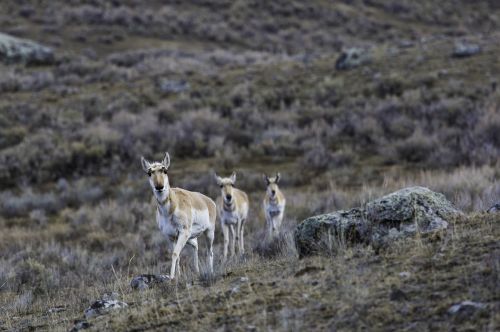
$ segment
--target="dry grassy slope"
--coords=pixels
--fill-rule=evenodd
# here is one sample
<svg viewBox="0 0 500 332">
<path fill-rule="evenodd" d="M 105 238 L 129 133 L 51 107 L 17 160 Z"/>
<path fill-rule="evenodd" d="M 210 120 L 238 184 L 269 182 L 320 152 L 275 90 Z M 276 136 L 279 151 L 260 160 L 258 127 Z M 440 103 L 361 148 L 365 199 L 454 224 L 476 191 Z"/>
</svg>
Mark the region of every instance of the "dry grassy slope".
<svg viewBox="0 0 500 332">
<path fill-rule="evenodd" d="M 123 330 L 132 331 L 173 329 L 178 330 L 300 330 L 304 329 L 333 330 L 403 330 L 418 331 L 431 329 L 464 331 L 471 330 L 493 331 L 500 327 L 500 246 L 498 241 L 500 231 L 498 215 L 475 215 L 455 223 L 452 231 L 440 240 L 416 239 L 399 243 L 382 253 L 376 254 L 365 248 L 344 248 L 336 256 L 308 258 L 298 261 L 290 256 L 265 262 L 255 257 L 228 268 L 211 287 L 206 288 L 201 283 L 170 285 L 141 294 L 128 291 L 126 279 L 121 279 L 124 299 L 134 303 L 130 308 L 91 321 L 92 330 Z M 487 305 L 488 309 L 454 316 L 447 313 L 450 306 L 465 300 L 477 301 Z M 66 312 L 55 315 L 54 320 L 70 318 Z M 73 311 L 70 316 L 77 317 L 79 311 Z M 64 320 L 59 327 L 66 328 Z"/>
</svg>

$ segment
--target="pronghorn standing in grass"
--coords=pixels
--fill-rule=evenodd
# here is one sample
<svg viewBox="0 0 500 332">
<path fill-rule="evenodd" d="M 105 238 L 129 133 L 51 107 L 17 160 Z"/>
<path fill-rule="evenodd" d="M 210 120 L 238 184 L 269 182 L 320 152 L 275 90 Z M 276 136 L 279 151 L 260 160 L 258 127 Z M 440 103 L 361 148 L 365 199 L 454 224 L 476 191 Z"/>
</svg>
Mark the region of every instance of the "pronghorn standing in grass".
<svg viewBox="0 0 500 332">
<path fill-rule="evenodd" d="M 221 189 L 221 197 L 217 197 L 217 203 L 220 219 L 224 239 L 223 256 L 223 260 L 227 261 L 227 256 L 229 241 L 229 232 L 231 232 L 231 237 L 230 254 L 232 257 L 235 253 L 235 242 L 238 242 L 238 250 L 239 254 L 244 254 L 244 228 L 246 220 L 248 216 L 249 204 L 249 200 L 246 193 L 234 187 L 234 184 L 236 180 L 236 174 L 234 171 L 229 178 L 221 178 L 215 174 L 215 176 L 217 183 Z"/>
<path fill-rule="evenodd" d="M 186 243 L 192 246 L 194 250 L 194 264 L 196 272 L 199 273 L 198 256 L 198 244 L 197 239 L 202 233 L 206 236 L 208 248 L 208 263 L 210 272 L 213 272 L 213 248 L 216 214 L 216 206 L 213 200 L 201 193 L 188 191 L 183 189 L 170 187 L 167 172 L 170 165 L 170 158 L 167 152 L 163 161 L 151 163 L 142 157 L 141 159 L 142 167 L 149 177 L 149 181 L 156 203 L 156 219 L 160 230 L 166 237 L 172 253 L 172 259 L 170 273 L 170 278 L 175 279 L 176 267 L 178 271 L 180 254 Z"/>
<path fill-rule="evenodd" d="M 264 212 L 265 216 L 269 239 L 278 234 L 283 219 L 286 202 L 286 200 L 283 194 L 278 187 L 278 183 L 280 179 L 280 173 L 277 173 L 275 177 L 269 177 L 264 174 L 264 178 L 266 182 L 267 187 L 265 197 L 263 203 Z"/>
</svg>

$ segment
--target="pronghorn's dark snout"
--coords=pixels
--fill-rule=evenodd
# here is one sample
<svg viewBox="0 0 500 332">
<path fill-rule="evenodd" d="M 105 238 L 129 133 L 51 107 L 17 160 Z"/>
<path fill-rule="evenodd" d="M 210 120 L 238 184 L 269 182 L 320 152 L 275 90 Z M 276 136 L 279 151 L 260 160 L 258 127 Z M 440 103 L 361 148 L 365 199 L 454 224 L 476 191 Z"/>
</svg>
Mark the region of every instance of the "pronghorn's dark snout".
<svg viewBox="0 0 500 332">
<path fill-rule="evenodd" d="M 227 194 L 226 197 L 227 200 L 231 200 L 232 196 L 229 194 Z"/>
<path fill-rule="evenodd" d="M 273 196 L 277 193 L 275 192 L 277 191 L 273 190 L 271 192 Z"/>
<path fill-rule="evenodd" d="M 155 188 L 157 191 L 162 191 L 164 188 L 164 186 L 162 185 L 156 185 Z"/>
</svg>

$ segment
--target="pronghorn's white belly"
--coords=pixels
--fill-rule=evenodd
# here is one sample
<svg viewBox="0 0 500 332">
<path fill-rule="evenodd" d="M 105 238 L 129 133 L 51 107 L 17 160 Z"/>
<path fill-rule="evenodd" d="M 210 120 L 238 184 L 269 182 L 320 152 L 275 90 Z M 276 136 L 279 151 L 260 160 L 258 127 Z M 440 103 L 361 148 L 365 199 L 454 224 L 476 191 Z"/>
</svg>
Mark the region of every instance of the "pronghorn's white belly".
<svg viewBox="0 0 500 332">
<path fill-rule="evenodd" d="M 208 209 L 202 210 L 192 209 L 191 213 L 192 221 L 192 225 L 190 234 L 190 238 L 196 238 L 207 229 L 210 227 L 210 221 Z M 175 216 L 169 215 L 161 214 L 157 212 L 157 219 L 159 228 L 161 232 L 164 236 L 171 237 L 177 237 L 182 226 L 177 220 Z"/>
<path fill-rule="evenodd" d="M 211 226 L 210 221 L 209 213 L 208 209 L 201 210 L 193 209 L 192 209 L 191 213 L 193 221 L 192 225 L 192 229 L 190 238 L 195 238 L 197 237 Z"/>
</svg>

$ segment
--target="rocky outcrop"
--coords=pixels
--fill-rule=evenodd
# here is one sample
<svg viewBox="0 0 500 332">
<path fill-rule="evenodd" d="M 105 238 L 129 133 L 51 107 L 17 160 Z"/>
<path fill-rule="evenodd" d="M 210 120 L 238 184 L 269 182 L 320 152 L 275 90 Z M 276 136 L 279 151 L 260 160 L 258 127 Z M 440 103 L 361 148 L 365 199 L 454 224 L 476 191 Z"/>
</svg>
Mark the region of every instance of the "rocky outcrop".
<svg viewBox="0 0 500 332">
<path fill-rule="evenodd" d="M 170 279 L 171 278 L 167 275 L 159 275 L 147 274 L 143 274 L 133 278 L 130 284 L 132 289 L 143 290 L 149 289 L 150 288 L 157 284 L 162 283 Z"/>
<path fill-rule="evenodd" d="M 30 40 L 18 38 L 6 34 L 0 33 L 0 60 L 6 63 L 12 63 L 19 62 L 27 64 L 50 64 L 54 62 L 54 54 L 52 49 L 48 47 L 39 44 Z"/>
<path fill-rule="evenodd" d="M 297 226 L 294 235 L 297 248 L 301 257 L 322 252 L 334 252 L 338 246 L 361 243 L 370 244 L 376 248 L 380 248 L 397 239 L 403 238 L 417 234 L 430 234 L 447 229 L 450 221 L 462 214 L 441 194 L 422 187 L 412 187 L 403 189 L 370 202 L 363 208 L 357 208 L 346 211 L 339 211 L 306 219 Z"/>
<path fill-rule="evenodd" d="M 345 70 L 354 68 L 370 62 L 371 58 L 370 54 L 367 50 L 360 48 L 349 48 L 341 53 L 340 57 L 336 61 L 335 68 L 338 70 Z"/>
</svg>

